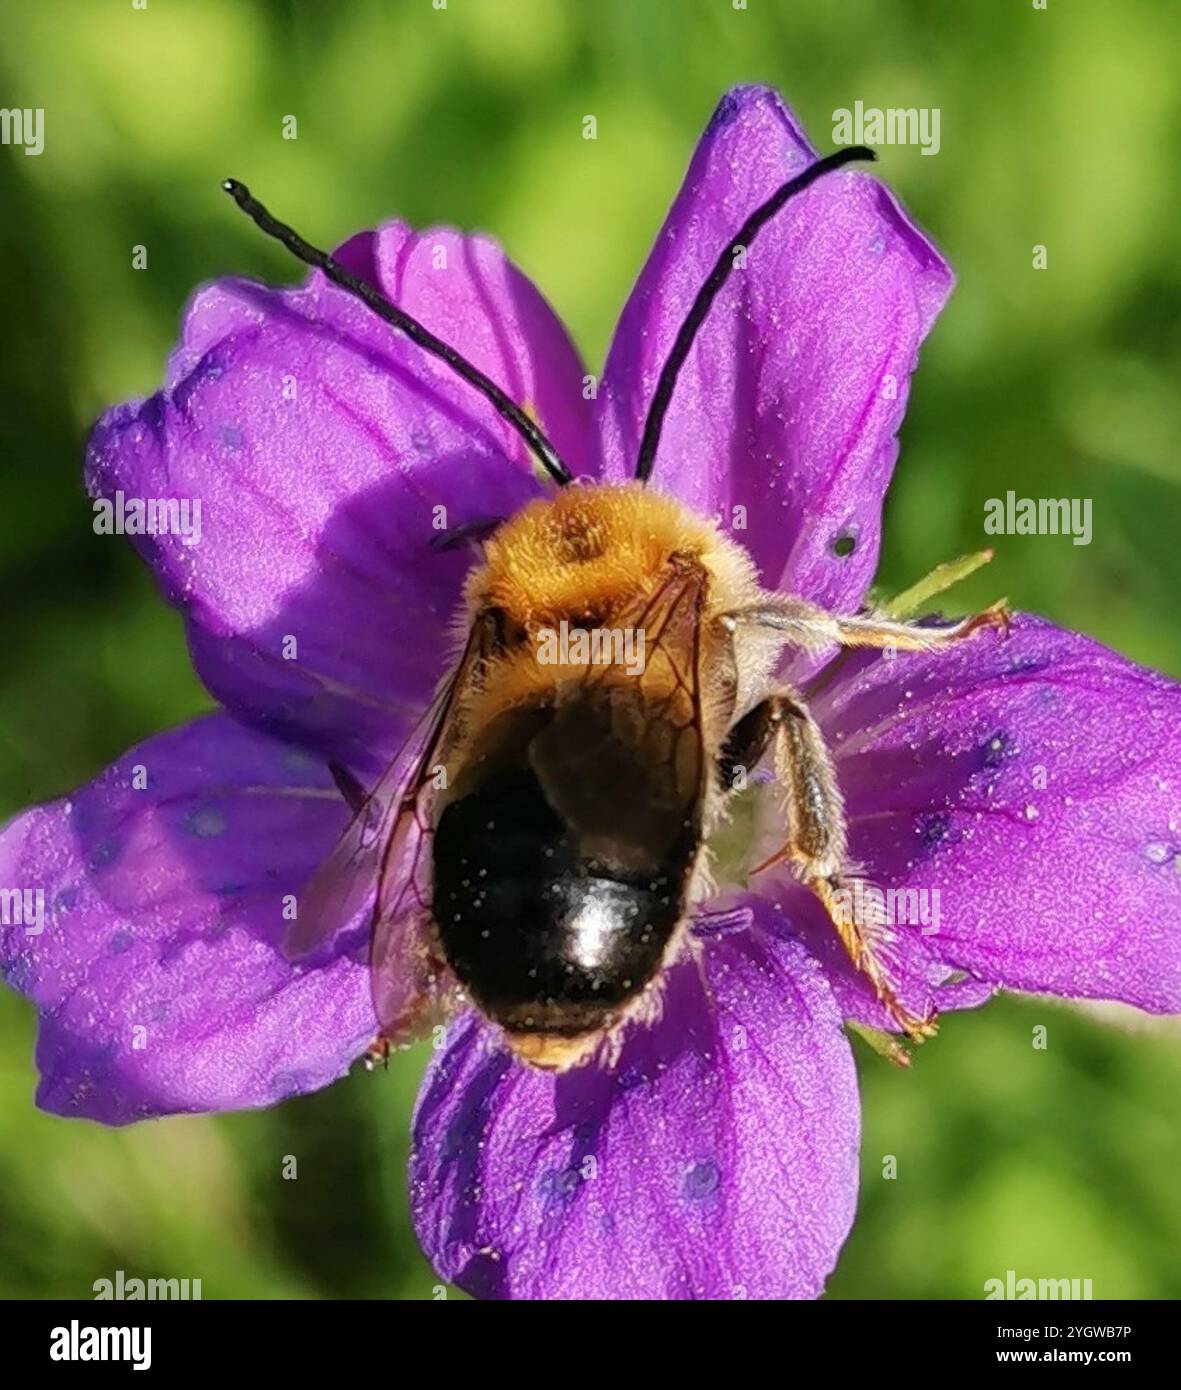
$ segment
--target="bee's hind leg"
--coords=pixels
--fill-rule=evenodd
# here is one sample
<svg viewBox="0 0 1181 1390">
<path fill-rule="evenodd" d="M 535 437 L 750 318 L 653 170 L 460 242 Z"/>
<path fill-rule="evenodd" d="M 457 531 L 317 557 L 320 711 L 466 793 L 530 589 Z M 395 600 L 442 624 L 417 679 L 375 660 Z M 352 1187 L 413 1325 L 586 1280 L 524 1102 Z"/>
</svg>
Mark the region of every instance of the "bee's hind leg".
<svg viewBox="0 0 1181 1390">
<path fill-rule="evenodd" d="M 876 913 L 865 914 L 856 910 L 864 903 L 874 904 L 876 895 L 847 870 L 847 840 L 844 810 L 832 760 L 819 728 L 796 692 L 785 689 L 754 708 L 732 729 L 721 758 L 720 772 L 725 788 L 734 787 L 738 768 L 752 768 L 772 746 L 777 784 L 783 799 L 788 840 L 783 848 L 753 871 L 757 873 L 785 861 L 791 863 L 802 881 L 821 901 L 855 967 L 866 975 L 890 1016 L 913 1041 L 922 1041 L 936 1032 L 935 1016 L 919 1017 L 901 1005 L 883 957 L 882 948 L 888 941 L 884 924 Z"/>
</svg>

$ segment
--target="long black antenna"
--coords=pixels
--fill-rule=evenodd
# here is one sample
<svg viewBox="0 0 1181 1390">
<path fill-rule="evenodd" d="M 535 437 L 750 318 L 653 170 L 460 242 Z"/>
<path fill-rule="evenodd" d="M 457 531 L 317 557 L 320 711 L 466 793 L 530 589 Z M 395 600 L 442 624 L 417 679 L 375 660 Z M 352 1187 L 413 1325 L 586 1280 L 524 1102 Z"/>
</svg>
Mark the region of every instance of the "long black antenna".
<svg viewBox="0 0 1181 1390">
<path fill-rule="evenodd" d="M 221 186 L 263 232 L 278 240 L 303 262 L 321 270 L 327 278 L 359 299 L 386 321 L 396 327 L 425 351 L 439 358 L 487 399 L 503 419 L 513 426 L 555 482 L 563 486 L 572 482 L 572 476 L 543 432 L 511 398 L 484 373 L 412 317 L 392 304 L 374 287 L 349 272 L 327 253 L 310 245 L 289 226 L 275 219 L 242 182 L 226 178 Z"/>
<path fill-rule="evenodd" d="M 876 160 L 875 152 L 865 146 L 851 146 L 819 159 L 800 174 L 784 184 L 748 217 L 738 232 L 720 253 L 711 272 L 701 287 L 678 333 L 659 377 L 649 408 L 637 458 L 635 478 L 645 483 L 651 475 L 662 428 L 680 370 L 715 299 L 734 268 L 736 250 L 749 246 L 759 232 L 793 197 L 825 174 L 856 160 Z"/>
</svg>

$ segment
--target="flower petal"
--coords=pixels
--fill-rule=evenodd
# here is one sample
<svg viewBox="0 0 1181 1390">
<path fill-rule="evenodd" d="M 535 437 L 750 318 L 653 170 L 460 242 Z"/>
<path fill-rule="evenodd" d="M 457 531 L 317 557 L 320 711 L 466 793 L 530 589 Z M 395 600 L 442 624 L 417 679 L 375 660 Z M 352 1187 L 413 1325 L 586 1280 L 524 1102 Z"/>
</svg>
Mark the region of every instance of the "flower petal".
<svg viewBox="0 0 1181 1390">
<path fill-rule="evenodd" d="M 841 1018 L 881 1029 L 898 1031 L 898 1024 L 879 1001 L 865 974 L 853 966 L 830 919 L 814 894 L 788 875 L 769 875 L 756 881 L 759 893 L 731 893 L 729 912 L 700 915 L 693 926 L 696 933 L 708 939 L 714 932 L 746 929 L 754 921 L 764 930 L 778 936 L 798 939 L 823 966 Z M 919 925 L 919 931 L 909 934 L 894 953 L 892 978 L 899 1001 L 917 1016 L 979 1007 L 994 995 L 994 985 L 964 977 L 946 964 Z"/>
<path fill-rule="evenodd" d="M 952 287 L 951 270 L 882 185 L 863 174 L 842 172 L 825 176 L 764 228 L 720 294 L 681 373 L 664 427 L 653 481 L 703 514 L 717 515 L 756 559 L 765 586 L 792 591 L 840 612 L 858 608 L 877 566 L 882 502 L 897 453 L 897 438 L 919 345 Z M 747 86 L 724 96 L 697 149 L 685 180 L 621 318 L 599 391 L 607 477 L 617 480 L 632 474 L 649 398 L 685 313 L 717 258 L 756 207 L 817 157 L 798 122 L 773 90 Z"/>
<path fill-rule="evenodd" d="M 297 739 L 350 763 L 375 767 L 388 758 L 411 714 L 421 712 L 442 672 L 442 643 L 433 636 L 453 618 L 469 561 L 468 546 L 440 554 L 431 541 L 484 518 L 508 515 L 540 489 L 523 442 L 471 387 L 317 272 L 299 289 L 278 291 L 239 280 L 217 282 L 196 294 L 162 392 L 107 412 L 95 429 L 89 447 L 87 483 L 94 496 L 200 501 L 200 533 L 194 544 L 175 534 L 137 536 L 135 542 L 188 620 L 195 660 L 210 690 L 227 706 L 272 732 Z M 441 229 L 415 234 L 399 223 L 350 240 L 340 258 L 460 350 L 542 420 L 575 472 L 597 468 L 577 357 L 559 322 L 534 288 L 490 241 Z"/>
<path fill-rule="evenodd" d="M 858 1181 L 859 1103 L 851 1054 L 823 974 L 797 942 L 773 943 L 749 933 L 712 940 L 701 955 L 669 970 L 659 1022 L 630 1029 L 615 1066 L 585 1066 L 555 1078 L 514 1063 L 489 1029 L 470 1016 L 461 1023 L 425 1081 L 416 1116 L 411 1192 L 419 1238 L 439 1273 L 477 1296 L 524 1298 L 777 1298 L 818 1296 L 852 1222 Z"/>
<path fill-rule="evenodd" d="M 43 931 L 19 924 L 2 928 L 0 966 L 9 984 L 32 999 L 41 1011 L 39 1105 L 53 1112 L 120 1124 L 160 1114 L 263 1106 L 323 1086 L 343 1073 L 376 1031 L 365 965 L 340 952 L 313 970 L 289 965 L 280 949 L 288 895 L 295 896 L 341 830 L 348 813 L 321 765 L 304 752 L 253 732 L 224 715 L 214 715 L 141 744 L 74 797 L 26 812 L 0 833 L 0 885 L 43 892 Z"/>
<path fill-rule="evenodd" d="M 946 966 L 1007 988 L 1127 1002 L 1154 1013 L 1181 1012 L 1181 687 L 1093 642 L 1036 618 L 1021 617 L 1007 642 L 990 632 L 942 654 L 852 657 L 812 707 L 838 754 L 838 774 L 849 810 L 851 855 L 880 887 L 917 890 L 939 914 L 936 928 L 898 927 L 901 949 L 934 951 Z"/>
</svg>

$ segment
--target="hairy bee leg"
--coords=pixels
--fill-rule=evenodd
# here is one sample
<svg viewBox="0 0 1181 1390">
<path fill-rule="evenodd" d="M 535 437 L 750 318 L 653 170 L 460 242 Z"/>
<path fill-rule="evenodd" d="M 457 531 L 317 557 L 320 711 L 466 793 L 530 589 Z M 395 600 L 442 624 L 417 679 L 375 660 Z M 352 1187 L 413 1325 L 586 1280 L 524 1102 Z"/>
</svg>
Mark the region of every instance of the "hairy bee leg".
<svg viewBox="0 0 1181 1390">
<path fill-rule="evenodd" d="M 898 998 L 888 971 L 875 950 L 870 939 L 873 928 L 857 921 L 849 906 L 850 901 L 856 901 L 857 880 L 847 875 L 835 875 L 822 879 L 805 880 L 824 906 L 852 962 L 870 981 L 880 1002 L 906 1035 L 914 1042 L 921 1042 L 935 1035 L 938 1029 L 935 1015 L 919 1016 L 907 1009 Z"/>
<path fill-rule="evenodd" d="M 763 604 L 736 610 L 722 616 L 721 621 L 731 632 L 740 625 L 756 626 L 782 633 L 786 641 L 806 649 L 816 649 L 835 643 L 845 647 L 893 648 L 897 650 L 935 651 L 952 646 L 983 628 L 994 627 L 1008 633 L 1011 623 L 1011 614 L 1006 602 L 1001 600 L 982 611 L 944 628 L 924 627 L 870 613 L 856 616 L 839 616 L 801 600 L 786 599 L 772 604 Z"/>
<path fill-rule="evenodd" d="M 747 773 L 757 765 L 765 754 L 778 727 L 779 717 L 776 698 L 771 698 L 762 702 L 739 720 L 729 732 L 718 759 L 718 775 L 723 791 L 729 792 L 738 788 L 742 780 L 742 774 Z"/>
<path fill-rule="evenodd" d="M 790 839 L 783 849 L 755 869 L 756 873 L 786 860 L 793 865 L 803 882 L 821 901 L 853 965 L 867 976 L 884 1008 L 913 1041 L 921 1041 L 937 1031 L 933 1017 L 921 1018 L 903 1007 L 873 940 L 875 923 L 860 923 L 849 902 L 872 900 L 871 895 L 857 892 L 858 880 L 847 871 L 847 839 L 844 809 L 832 760 L 822 734 L 795 691 L 770 697 L 737 724 L 726 747 L 729 753 L 738 735 L 747 739 L 747 756 L 756 750 L 755 761 L 773 740 L 776 778 L 784 799 Z"/>
</svg>

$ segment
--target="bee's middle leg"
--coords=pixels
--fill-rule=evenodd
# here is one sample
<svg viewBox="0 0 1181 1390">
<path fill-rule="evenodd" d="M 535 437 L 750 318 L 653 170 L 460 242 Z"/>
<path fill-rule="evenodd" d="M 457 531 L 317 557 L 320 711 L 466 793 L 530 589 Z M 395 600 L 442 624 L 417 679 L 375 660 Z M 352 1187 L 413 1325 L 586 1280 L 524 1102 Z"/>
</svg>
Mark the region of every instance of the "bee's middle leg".
<svg viewBox="0 0 1181 1390">
<path fill-rule="evenodd" d="M 933 1016 L 919 1017 L 903 1007 L 875 941 L 876 920 L 860 921 L 851 904 L 873 903 L 874 897 L 847 868 L 847 835 L 844 808 L 831 756 L 820 730 L 797 693 L 786 689 L 756 706 L 730 732 L 721 758 L 721 774 L 725 787 L 735 786 L 737 768 L 752 768 L 772 746 L 777 785 L 783 798 L 788 840 L 781 850 L 755 869 L 756 873 L 785 861 L 791 863 L 801 880 L 821 901 L 854 966 L 867 976 L 884 1008 L 912 1040 L 920 1041 L 937 1031 Z"/>
<path fill-rule="evenodd" d="M 834 642 L 844 647 L 892 648 L 899 651 L 938 651 L 952 646 L 982 629 L 994 626 L 1007 634 L 1011 623 L 1011 614 L 1006 603 L 1002 601 L 946 627 L 926 627 L 871 612 L 850 616 L 836 615 L 801 599 L 780 595 L 774 600 L 722 614 L 721 622 L 732 632 L 740 626 L 745 625 L 782 633 L 785 641 L 807 650 L 819 650 Z"/>
</svg>

